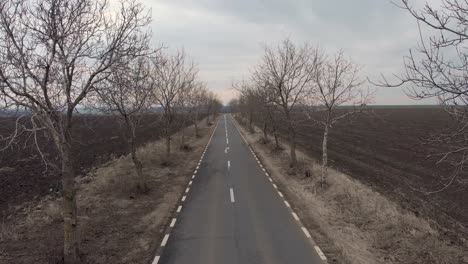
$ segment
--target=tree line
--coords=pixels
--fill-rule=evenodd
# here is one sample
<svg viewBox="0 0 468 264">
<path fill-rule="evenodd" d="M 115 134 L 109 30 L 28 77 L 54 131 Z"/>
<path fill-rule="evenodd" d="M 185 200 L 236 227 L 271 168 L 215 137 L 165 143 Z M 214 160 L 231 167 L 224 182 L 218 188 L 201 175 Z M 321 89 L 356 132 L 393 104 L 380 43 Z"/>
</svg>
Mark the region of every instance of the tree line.
<svg viewBox="0 0 468 264">
<path fill-rule="evenodd" d="M 301 121 L 308 120 L 323 129 L 322 145 L 318 146 L 322 151 L 322 162 L 321 182 L 326 183 L 328 160 L 327 149 L 330 131 L 336 123 L 369 109 L 367 105 L 372 102 L 373 93 L 364 87 L 368 83 L 380 87 L 389 88 L 402 87 L 410 99 L 425 100 L 430 104 L 436 102 L 445 110 L 451 122 L 441 131 L 433 131 L 429 137 L 422 140 L 423 144 L 431 144 L 437 149 L 434 153 L 428 154 L 426 158 L 437 158 L 436 164 L 445 164 L 454 169 L 447 175 L 441 175 L 439 185 L 442 187 L 436 189 L 416 188 L 423 193 L 430 194 L 444 191 L 455 183 L 464 184 L 468 182 L 467 166 L 468 162 L 468 72 L 467 67 L 468 63 L 466 45 L 468 38 L 468 0 L 443 0 L 437 5 L 426 3 L 419 9 L 413 0 L 400 0 L 394 3 L 418 22 L 418 42 L 415 48 L 411 48 L 405 57 L 401 73 L 395 73 L 389 78 L 383 74 L 376 80 L 366 79 L 360 76 L 360 66 L 345 56 L 342 51 L 332 54 L 306 43 L 300 46 L 287 39 L 275 46 L 265 46 L 260 60 L 247 79 L 235 82 L 233 86 L 240 92 L 240 96 L 231 102 L 232 107 L 247 121 L 249 130 L 253 130 L 253 116 L 259 120 L 266 141 L 268 130 L 273 133 L 276 146 L 279 147 L 278 124 L 279 119 L 286 123 L 287 135 L 286 139 L 290 146 L 290 166 L 296 166 L 296 136 L 298 125 Z"/>
<path fill-rule="evenodd" d="M 63 190 L 64 258 L 65 263 L 80 263 L 75 177 L 72 143 L 73 135 L 72 130 L 74 117 L 81 106 L 91 106 L 104 113 L 117 116 L 127 140 L 138 179 L 136 187 L 141 193 L 148 190 L 142 164 L 136 153 L 136 131 L 142 114 L 153 112 L 154 108 L 162 109 L 164 136 L 166 143 L 166 158 L 171 154 L 171 131 L 177 114 L 183 114 L 184 125 L 194 124 L 199 136 L 198 121 L 205 116 L 208 123 L 212 117 L 222 106 L 220 101 L 200 79 L 197 67 L 182 49 L 172 53 L 165 48 L 151 46 L 152 35 L 149 26 L 151 19 L 150 12 L 136 0 L 121 0 L 116 7 L 105 0 L 7 0 L 0 3 L 0 106 L 6 110 L 19 109 L 26 110 L 17 120 L 16 129 L 11 136 L 2 138 L 7 148 L 21 132 L 46 133 L 52 139 L 60 157 L 60 170 Z M 27 126 L 19 120 L 30 119 Z"/>
<path fill-rule="evenodd" d="M 297 163 L 296 150 L 296 137 L 300 123 L 306 120 L 311 120 L 315 124 L 323 128 L 321 182 L 322 186 L 327 183 L 328 151 L 328 144 L 329 132 L 335 123 L 362 112 L 372 100 L 372 93 L 364 88 L 365 80 L 359 75 L 361 67 L 345 56 L 343 50 L 331 55 L 318 47 L 314 47 L 307 43 L 299 45 L 286 38 L 276 46 L 265 46 L 263 55 L 258 63 L 253 69 L 248 79 L 234 82 L 233 87 L 241 93 L 238 98 L 231 101 L 231 105 L 247 122 L 249 131 L 253 131 L 253 124 L 254 116 L 260 122 L 264 140 L 268 141 L 268 131 L 272 131 L 276 147 L 280 148 L 279 137 L 279 124 L 284 124 L 287 131 L 286 139 L 290 148 L 290 167 L 295 167 Z"/>
</svg>

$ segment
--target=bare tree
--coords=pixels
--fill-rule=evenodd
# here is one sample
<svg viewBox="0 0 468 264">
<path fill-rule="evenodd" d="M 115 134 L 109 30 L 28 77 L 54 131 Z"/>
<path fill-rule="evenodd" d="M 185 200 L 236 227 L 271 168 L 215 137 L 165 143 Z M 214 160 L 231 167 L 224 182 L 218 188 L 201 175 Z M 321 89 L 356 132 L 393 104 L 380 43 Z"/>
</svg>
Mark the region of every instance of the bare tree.
<svg viewBox="0 0 468 264">
<path fill-rule="evenodd" d="M 195 136 L 198 137 L 200 136 L 198 123 L 199 121 L 199 117 L 203 107 L 204 97 L 206 97 L 207 92 L 205 84 L 201 82 L 198 82 L 192 90 L 192 91 L 188 99 L 191 110 L 191 114 L 190 117 L 195 127 Z"/>
<path fill-rule="evenodd" d="M 326 57 L 316 64 L 316 72 L 314 80 L 314 89 L 310 91 L 308 99 L 308 107 L 303 109 L 308 111 L 307 116 L 319 124 L 324 127 L 322 146 L 322 159 L 321 178 L 322 186 L 325 182 L 328 174 L 328 145 L 329 131 L 334 124 L 353 115 L 362 111 L 363 107 L 367 105 L 370 101 L 370 94 L 362 89 L 363 82 L 359 77 L 360 67 L 356 64 L 344 57 L 343 51 L 339 51 L 333 58 Z M 349 104 L 349 106 L 338 108 L 344 104 Z M 316 111 L 310 115 L 310 111 Z"/>
<path fill-rule="evenodd" d="M 138 55 L 147 48 L 149 36 L 146 32 L 146 27 L 150 21 L 150 17 L 139 3 L 134 1 L 122 1 L 118 15 L 113 16 L 107 1 L 95 0 L 2 0 L 0 4 L 0 93 L 9 104 L 24 108 L 31 112 L 31 119 L 37 126 L 37 130 L 44 130 L 51 136 L 60 155 L 63 192 L 64 244 L 64 263 L 80 263 L 79 250 L 77 209 L 75 195 L 74 172 L 72 158 L 73 154 L 71 146 L 72 136 L 72 118 L 77 107 L 87 95 L 93 92 L 97 84 L 108 77 L 110 68 L 118 61 Z"/>
<path fill-rule="evenodd" d="M 388 87 L 394 87 L 408 84 L 408 95 L 415 100 L 432 98 L 437 99 L 455 121 L 455 125 L 429 139 L 429 143 L 444 146 L 440 152 L 430 156 L 438 157 L 437 163 L 444 163 L 454 167 L 453 173 L 449 177 L 441 179 L 441 188 L 425 192 L 429 194 L 443 191 L 455 182 L 467 182 L 465 167 L 468 163 L 468 142 L 467 138 L 468 132 L 468 55 L 466 48 L 468 37 L 468 0 L 442 0 L 439 9 L 435 8 L 427 2 L 422 10 L 414 9 L 409 0 L 401 0 L 401 7 L 417 20 L 420 34 L 420 40 L 416 49 L 410 50 L 409 55 L 405 57 L 404 67 L 405 71 L 400 75 L 394 75 L 398 80 L 395 84 L 382 76 L 382 80 L 377 85 Z M 425 37 L 423 33 L 424 28 L 433 35 Z"/>
<path fill-rule="evenodd" d="M 148 59 L 144 56 L 132 61 L 123 61 L 115 65 L 111 68 L 112 72 L 106 80 L 97 86 L 98 102 L 104 107 L 102 111 L 112 114 L 117 114 L 122 125 L 124 134 L 127 140 L 127 142 L 137 175 L 136 188 L 139 191 L 144 193 L 148 191 L 147 181 L 143 171 L 143 166 L 137 155 L 136 148 L 136 130 L 140 122 L 143 113 L 147 111 L 148 105 L 148 99 L 152 86 L 152 82 L 150 76 L 150 67 Z"/>
<path fill-rule="evenodd" d="M 155 83 L 152 95 L 156 104 L 163 108 L 164 127 L 165 125 L 164 134 L 166 141 L 166 152 L 168 158 L 171 151 L 171 130 L 173 127 L 176 110 L 181 101 L 184 90 L 188 89 L 194 82 L 196 77 L 197 71 L 193 63 L 188 65 L 186 54 L 182 51 L 178 51 L 173 55 L 167 55 L 163 58 L 160 67 L 154 67 L 154 75 Z"/>
<path fill-rule="evenodd" d="M 313 67 L 319 55 L 318 49 L 310 47 L 307 43 L 300 47 L 296 47 L 290 40 L 286 39 L 278 47 L 274 48 L 266 46 L 264 50 L 264 55 L 261 62 L 257 67 L 253 75 L 253 79 L 258 85 L 266 87 L 273 96 L 272 102 L 278 106 L 278 108 L 282 113 L 287 123 L 288 135 L 290 146 L 290 166 L 294 166 L 297 162 L 296 153 L 296 142 L 297 124 L 293 115 L 293 109 L 304 101 L 312 82 L 314 78 Z"/>
</svg>

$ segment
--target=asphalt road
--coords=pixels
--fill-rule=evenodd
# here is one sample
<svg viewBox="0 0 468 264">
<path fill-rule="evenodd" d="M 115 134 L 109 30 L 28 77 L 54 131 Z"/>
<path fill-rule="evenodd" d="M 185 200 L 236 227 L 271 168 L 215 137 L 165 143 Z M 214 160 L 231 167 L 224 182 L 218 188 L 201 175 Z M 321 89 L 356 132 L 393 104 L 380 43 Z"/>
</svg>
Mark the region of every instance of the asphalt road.
<svg viewBox="0 0 468 264">
<path fill-rule="evenodd" d="M 298 223 L 297 216 L 292 214 L 290 209 L 255 158 L 236 128 L 230 114 L 220 118 L 208 148 L 185 200 L 172 232 L 169 237 L 159 263 L 168 264 L 280 264 L 284 263 L 299 264 L 305 263 L 310 264 L 323 263 L 309 238 L 309 234 Z"/>
</svg>

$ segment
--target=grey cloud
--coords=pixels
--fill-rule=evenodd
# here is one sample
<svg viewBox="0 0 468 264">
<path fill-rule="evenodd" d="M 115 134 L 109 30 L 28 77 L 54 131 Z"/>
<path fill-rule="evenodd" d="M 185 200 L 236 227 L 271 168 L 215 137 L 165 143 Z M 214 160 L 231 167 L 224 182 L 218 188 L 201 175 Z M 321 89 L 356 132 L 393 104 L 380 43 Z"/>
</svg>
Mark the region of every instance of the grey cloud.
<svg viewBox="0 0 468 264">
<path fill-rule="evenodd" d="M 388 0 L 355 0 L 351 1 L 335 0 L 290 0 L 244 0 L 230 1 L 208 0 L 145 0 L 146 4 L 152 7 L 154 20 L 153 31 L 156 41 L 165 43 L 170 47 L 184 47 L 199 65 L 202 74 L 211 89 L 216 90 L 229 88 L 232 80 L 246 75 L 262 54 L 261 43 L 273 44 L 287 36 L 298 42 L 308 41 L 328 50 L 344 49 L 347 55 L 364 66 L 363 75 L 376 76 L 380 73 L 391 74 L 402 70 L 402 57 L 407 54 L 408 49 L 415 46 L 417 41 L 417 24 L 403 11 L 395 6 Z M 379 90 L 376 103 L 412 103 L 401 90 Z"/>
</svg>

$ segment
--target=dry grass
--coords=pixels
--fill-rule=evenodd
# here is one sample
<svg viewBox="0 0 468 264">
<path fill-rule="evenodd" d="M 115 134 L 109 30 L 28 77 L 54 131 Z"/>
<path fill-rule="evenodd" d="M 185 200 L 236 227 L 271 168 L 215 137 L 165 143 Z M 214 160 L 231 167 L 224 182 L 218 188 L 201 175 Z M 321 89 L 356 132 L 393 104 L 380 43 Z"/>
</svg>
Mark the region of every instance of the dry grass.
<svg viewBox="0 0 468 264">
<path fill-rule="evenodd" d="M 328 185 L 324 190 L 319 186 L 320 167 L 315 160 L 298 151 L 298 166 L 293 169 L 288 168 L 288 146 L 284 145 L 285 151 L 275 151 L 272 144 L 263 144 L 260 133 L 247 133 L 242 127 L 243 133 L 247 139 L 256 149 L 269 169 L 273 170 L 272 174 L 281 184 L 288 195 L 300 209 L 300 214 L 309 227 L 316 225 L 332 242 L 341 252 L 337 254 L 343 257 L 340 261 L 344 263 L 368 264 L 383 263 L 412 263 L 429 264 L 468 263 L 468 251 L 462 246 L 453 244 L 445 239 L 435 230 L 431 226 L 429 221 L 404 210 L 394 203 L 370 188 L 353 179 L 349 176 L 333 169 L 329 169 Z"/>
</svg>

